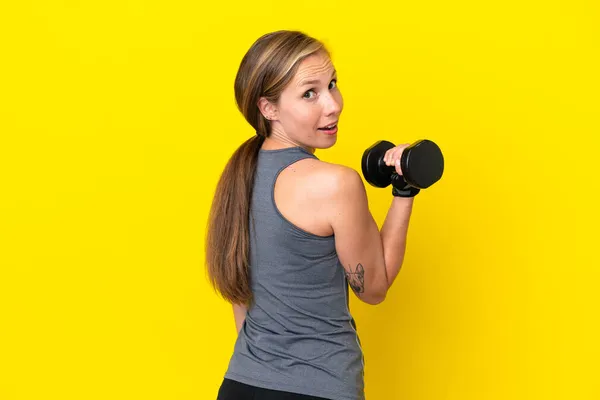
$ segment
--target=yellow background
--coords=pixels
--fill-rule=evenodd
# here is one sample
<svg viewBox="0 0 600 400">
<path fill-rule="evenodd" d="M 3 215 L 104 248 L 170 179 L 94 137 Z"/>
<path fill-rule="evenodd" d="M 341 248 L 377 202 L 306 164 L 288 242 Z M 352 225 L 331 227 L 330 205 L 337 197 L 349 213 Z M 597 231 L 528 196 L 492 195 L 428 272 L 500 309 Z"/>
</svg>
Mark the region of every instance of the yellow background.
<svg viewBox="0 0 600 400">
<path fill-rule="evenodd" d="M 236 339 L 231 307 L 212 292 L 204 274 L 203 245 L 205 224 L 216 180 L 232 151 L 253 133 L 235 107 L 232 82 L 243 54 L 257 37 L 275 29 L 300 29 L 323 40 L 332 51 L 345 104 L 336 147 L 316 154 L 322 159 L 360 169 L 362 150 L 381 138 L 404 144 L 425 137 L 441 145 L 447 162 L 443 179 L 416 199 L 405 265 L 386 302 L 374 307 L 351 300 L 365 350 L 367 399 L 600 399 L 599 372 L 598 174 L 600 13 L 598 1 L 404 1 L 400 2 L 294 1 L 223 2 L 179 1 L 38 1 L 1 2 L 0 19 L 0 399 L 214 399 Z M 391 199 L 389 191 L 367 187 L 371 210 L 381 224 Z"/>
</svg>

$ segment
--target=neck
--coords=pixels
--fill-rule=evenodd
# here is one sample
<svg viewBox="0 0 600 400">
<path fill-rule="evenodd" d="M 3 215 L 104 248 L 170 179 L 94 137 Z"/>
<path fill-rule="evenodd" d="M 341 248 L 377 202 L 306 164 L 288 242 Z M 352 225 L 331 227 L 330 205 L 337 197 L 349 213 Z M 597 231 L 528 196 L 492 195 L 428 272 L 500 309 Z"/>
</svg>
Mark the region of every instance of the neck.
<svg viewBox="0 0 600 400">
<path fill-rule="evenodd" d="M 273 129 L 271 133 L 264 141 L 261 148 L 265 150 L 275 150 L 288 148 L 299 147 L 303 148 L 312 154 L 316 153 L 315 152 L 315 148 L 309 147 L 293 140 L 283 133 L 275 129 Z"/>
</svg>

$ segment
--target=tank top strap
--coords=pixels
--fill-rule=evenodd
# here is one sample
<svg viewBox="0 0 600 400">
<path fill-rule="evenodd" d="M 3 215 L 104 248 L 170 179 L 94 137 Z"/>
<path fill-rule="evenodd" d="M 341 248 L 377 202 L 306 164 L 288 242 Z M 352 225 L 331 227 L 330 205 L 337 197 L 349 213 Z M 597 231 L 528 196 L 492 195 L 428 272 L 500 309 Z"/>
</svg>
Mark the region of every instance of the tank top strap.
<svg viewBox="0 0 600 400">
<path fill-rule="evenodd" d="M 321 240 L 326 240 L 331 241 L 334 235 L 324 236 L 320 236 L 304 230 L 287 219 L 280 211 L 275 201 L 275 184 L 280 173 L 286 168 L 296 162 L 305 159 L 318 159 L 316 156 L 305 149 L 300 147 L 293 147 L 284 149 L 260 151 L 254 190 L 257 194 L 260 193 L 259 197 L 263 199 L 261 203 L 264 210 L 268 210 L 269 215 L 274 216 L 284 223 L 288 228 L 305 237 Z"/>
<path fill-rule="evenodd" d="M 316 156 L 305 149 L 301 147 L 292 147 L 290 148 L 271 150 L 259 150 L 259 156 L 258 169 L 263 178 L 268 178 L 269 183 L 274 185 L 275 181 L 282 170 L 296 162 L 307 158 L 318 159 Z"/>
</svg>

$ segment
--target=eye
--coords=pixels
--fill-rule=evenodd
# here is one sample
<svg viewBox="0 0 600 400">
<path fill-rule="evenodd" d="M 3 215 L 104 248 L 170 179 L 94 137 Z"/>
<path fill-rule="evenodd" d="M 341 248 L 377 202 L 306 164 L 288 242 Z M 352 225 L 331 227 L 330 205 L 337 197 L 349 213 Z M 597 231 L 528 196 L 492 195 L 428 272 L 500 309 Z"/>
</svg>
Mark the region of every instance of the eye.
<svg viewBox="0 0 600 400">
<path fill-rule="evenodd" d="M 311 94 L 316 95 L 316 93 L 314 89 L 310 89 L 304 93 L 303 98 L 308 99 L 312 99 L 314 96 L 309 95 Z M 331 90 L 336 87 L 337 87 L 337 79 L 333 79 L 330 83 L 329 86 L 329 90 Z"/>
<path fill-rule="evenodd" d="M 313 97 L 307 96 L 307 95 L 311 93 L 315 94 L 315 91 L 312 89 L 308 90 L 308 91 L 304 93 L 303 97 L 307 99 L 309 99 Z"/>
</svg>

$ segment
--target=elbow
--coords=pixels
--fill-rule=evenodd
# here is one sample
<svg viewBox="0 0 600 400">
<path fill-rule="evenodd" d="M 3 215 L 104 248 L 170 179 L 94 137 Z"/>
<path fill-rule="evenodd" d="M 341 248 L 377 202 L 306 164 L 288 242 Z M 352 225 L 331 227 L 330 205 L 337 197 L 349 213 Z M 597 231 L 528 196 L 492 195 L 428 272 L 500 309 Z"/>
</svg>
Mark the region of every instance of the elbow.
<svg viewBox="0 0 600 400">
<path fill-rule="evenodd" d="M 387 292 L 388 292 L 390 286 L 386 283 L 382 283 L 381 285 L 378 285 L 377 289 L 372 291 L 367 302 L 368 304 L 372 305 L 376 305 L 380 304 L 384 302 L 387 296 Z"/>
<path fill-rule="evenodd" d="M 377 293 L 371 295 L 362 299 L 365 303 L 372 305 L 376 305 L 380 304 L 386 299 L 387 295 L 387 289 L 385 292 Z"/>
<path fill-rule="evenodd" d="M 372 305 L 377 305 L 383 303 L 386 298 L 387 294 L 388 293 L 384 293 L 376 298 Z"/>
</svg>

